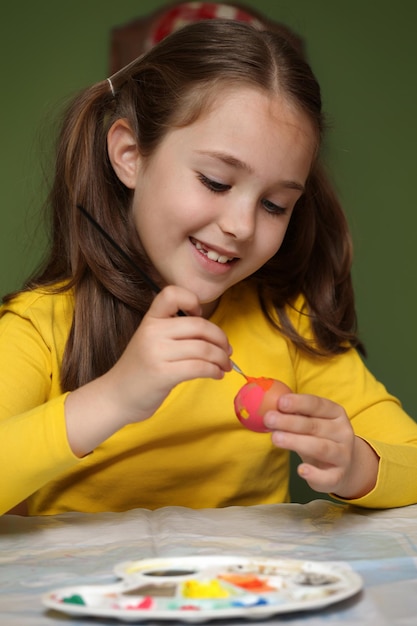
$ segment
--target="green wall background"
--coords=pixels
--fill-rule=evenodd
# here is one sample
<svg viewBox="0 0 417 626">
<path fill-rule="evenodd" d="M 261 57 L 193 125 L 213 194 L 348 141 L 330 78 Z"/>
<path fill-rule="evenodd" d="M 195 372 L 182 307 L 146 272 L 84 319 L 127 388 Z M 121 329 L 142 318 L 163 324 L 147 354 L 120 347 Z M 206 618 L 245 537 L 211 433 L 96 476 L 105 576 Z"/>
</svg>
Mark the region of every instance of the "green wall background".
<svg viewBox="0 0 417 626">
<path fill-rule="evenodd" d="M 350 222 L 355 246 L 354 274 L 360 330 L 369 352 L 367 362 L 370 368 L 403 403 L 406 409 L 417 419 L 417 387 L 415 362 L 417 350 L 417 256 L 416 157 L 417 135 L 417 39 L 415 35 L 417 4 L 412 0 L 353 0 L 349 2 L 338 0 L 248 0 L 243 3 L 291 26 L 305 38 L 311 63 L 322 86 L 324 103 L 330 125 L 326 153 L 327 161 Z M 110 29 L 164 5 L 165 1 L 114 0 L 28 1 L 8 3 L 0 22 L 1 163 L 0 172 L 0 295 L 19 287 L 41 256 L 45 241 L 39 209 L 45 192 L 43 165 L 53 133 L 52 122 L 66 98 L 81 88 L 107 76 Z"/>
</svg>

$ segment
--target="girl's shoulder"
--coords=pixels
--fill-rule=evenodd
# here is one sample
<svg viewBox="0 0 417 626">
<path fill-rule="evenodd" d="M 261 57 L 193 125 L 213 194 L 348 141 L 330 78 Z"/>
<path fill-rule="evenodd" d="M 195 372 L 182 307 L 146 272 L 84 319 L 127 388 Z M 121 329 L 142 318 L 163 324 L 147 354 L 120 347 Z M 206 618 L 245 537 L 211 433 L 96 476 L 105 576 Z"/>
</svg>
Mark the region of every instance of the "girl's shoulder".
<svg viewBox="0 0 417 626">
<path fill-rule="evenodd" d="M 0 308 L 0 316 L 2 317 L 7 313 L 12 313 L 26 319 L 52 319 L 62 313 L 72 315 L 74 306 L 74 295 L 72 289 L 65 289 L 64 283 L 60 283 L 49 286 L 45 286 L 32 289 L 26 289 L 18 292 L 5 302 Z"/>
</svg>

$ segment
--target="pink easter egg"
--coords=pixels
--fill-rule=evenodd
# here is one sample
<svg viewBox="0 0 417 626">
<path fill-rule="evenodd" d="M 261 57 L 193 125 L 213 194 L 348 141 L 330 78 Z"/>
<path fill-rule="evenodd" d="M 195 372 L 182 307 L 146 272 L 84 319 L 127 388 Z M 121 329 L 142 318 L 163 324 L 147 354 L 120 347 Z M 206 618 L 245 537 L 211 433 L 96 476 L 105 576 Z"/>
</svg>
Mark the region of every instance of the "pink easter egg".
<svg viewBox="0 0 417 626">
<path fill-rule="evenodd" d="M 234 400 L 235 413 L 241 424 L 250 430 L 261 433 L 270 432 L 270 429 L 266 428 L 263 422 L 263 417 L 268 410 L 276 409 L 279 397 L 287 393 L 291 393 L 291 389 L 287 385 L 280 381 L 274 379 L 261 377 L 257 378 L 250 377 L 247 382 L 239 391 Z"/>
</svg>

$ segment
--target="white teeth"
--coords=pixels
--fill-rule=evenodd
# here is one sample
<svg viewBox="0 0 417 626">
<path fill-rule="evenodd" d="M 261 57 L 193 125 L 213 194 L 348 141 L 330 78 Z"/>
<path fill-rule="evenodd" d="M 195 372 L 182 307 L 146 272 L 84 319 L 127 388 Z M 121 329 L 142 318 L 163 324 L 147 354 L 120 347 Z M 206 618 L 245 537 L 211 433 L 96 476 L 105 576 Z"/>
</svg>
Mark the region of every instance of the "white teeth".
<svg viewBox="0 0 417 626">
<path fill-rule="evenodd" d="M 212 251 L 208 251 L 210 252 L 207 252 L 207 257 L 212 260 L 223 264 L 228 262 L 229 258 L 225 256 L 219 256 L 216 252 Z"/>
<path fill-rule="evenodd" d="M 216 252 L 213 250 L 206 250 L 200 243 L 196 241 L 195 243 L 195 247 L 201 252 L 206 255 L 209 259 L 215 261 L 219 263 L 224 264 L 231 260 L 232 260 L 233 257 L 230 258 L 224 255 L 220 255 Z"/>
</svg>

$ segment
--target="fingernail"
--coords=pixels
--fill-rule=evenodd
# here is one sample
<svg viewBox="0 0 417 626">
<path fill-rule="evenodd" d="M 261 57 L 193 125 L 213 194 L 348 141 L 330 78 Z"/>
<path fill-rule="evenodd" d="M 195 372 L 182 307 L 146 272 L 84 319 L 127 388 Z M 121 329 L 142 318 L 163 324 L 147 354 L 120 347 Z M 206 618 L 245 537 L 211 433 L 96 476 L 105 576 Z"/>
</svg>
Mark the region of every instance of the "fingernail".
<svg viewBox="0 0 417 626">
<path fill-rule="evenodd" d="M 284 434 L 278 431 L 274 431 L 273 434 L 273 440 L 275 445 L 279 447 L 281 447 L 284 443 Z"/>
<path fill-rule="evenodd" d="M 303 465 L 301 465 L 297 468 L 299 476 L 304 478 L 308 476 L 309 472 L 307 467 Z"/>
</svg>

